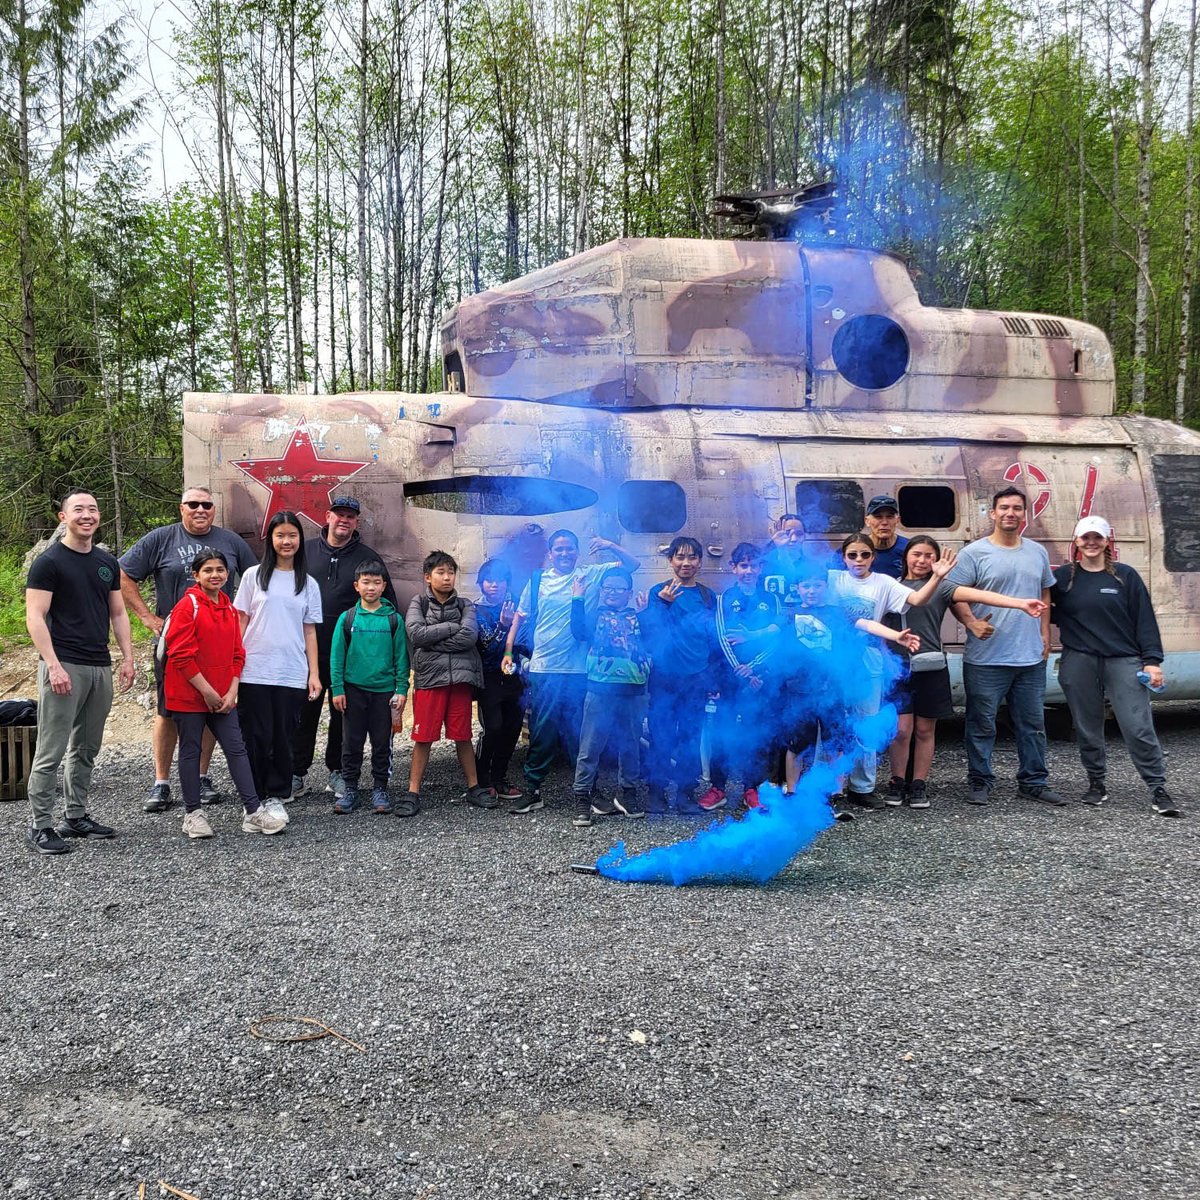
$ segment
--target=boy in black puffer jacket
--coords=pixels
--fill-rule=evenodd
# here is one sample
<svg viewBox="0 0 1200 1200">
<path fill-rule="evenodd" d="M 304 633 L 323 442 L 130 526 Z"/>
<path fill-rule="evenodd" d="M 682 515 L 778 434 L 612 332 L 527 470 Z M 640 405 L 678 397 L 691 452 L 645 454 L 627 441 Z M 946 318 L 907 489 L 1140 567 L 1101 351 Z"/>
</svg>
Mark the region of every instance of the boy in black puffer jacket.
<svg viewBox="0 0 1200 1200">
<path fill-rule="evenodd" d="M 406 618 L 406 629 L 412 652 L 414 679 L 412 738 L 414 742 L 408 795 L 396 805 L 397 814 L 410 817 L 419 811 L 421 786 L 432 744 L 441 738 L 444 725 L 446 736 L 453 740 L 468 789 L 467 801 L 480 808 L 495 808 L 498 800 L 486 789 L 479 787 L 472 738 L 472 704 L 475 688 L 482 687 L 483 675 L 477 644 L 478 626 L 473 603 L 455 594 L 457 564 L 451 555 L 439 550 L 431 552 L 422 563 L 426 590 L 411 601 Z"/>
</svg>

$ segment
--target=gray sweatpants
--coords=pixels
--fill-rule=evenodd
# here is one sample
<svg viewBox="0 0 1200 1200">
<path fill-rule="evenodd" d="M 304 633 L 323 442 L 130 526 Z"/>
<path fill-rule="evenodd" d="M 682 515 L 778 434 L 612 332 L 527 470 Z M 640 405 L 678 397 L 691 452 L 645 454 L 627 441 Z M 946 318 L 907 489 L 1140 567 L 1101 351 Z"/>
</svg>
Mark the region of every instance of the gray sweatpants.
<svg viewBox="0 0 1200 1200">
<path fill-rule="evenodd" d="M 1104 728 L 1106 695 L 1114 713 L 1134 766 L 1149 788 L 1164 787 L 1166 782 L 1164 758 L 1154 727 L 1148 690 L 1135 678 L 1143 663 L 1136 657 L 1101 657 L 1064 648 L 1061 657 L 1058 677 L 1070 709 L 1082 763 L 1089 778 L 1103 778 L 1106 773 L 1106 753 Z"/>
<path fill-rule="evenodd" d="M 71 680 L 71 694 L 61 695 L 52 692 L 45 663 L 39 662 L 38 676 L 39 696 L 36 750 L 28 782 L 28 791 L 35 828 L 48 828 L 53 825 L 56 774 L 60 764 L 63 768 L 63 785 L 66 817 L 75 819 L 84 815 L 96 756 L 101 746 L 104 728 L 113 701 L 113 678 L 111 666 L 96 666 L 68 663 L 62 664 Z"/>
</svg>

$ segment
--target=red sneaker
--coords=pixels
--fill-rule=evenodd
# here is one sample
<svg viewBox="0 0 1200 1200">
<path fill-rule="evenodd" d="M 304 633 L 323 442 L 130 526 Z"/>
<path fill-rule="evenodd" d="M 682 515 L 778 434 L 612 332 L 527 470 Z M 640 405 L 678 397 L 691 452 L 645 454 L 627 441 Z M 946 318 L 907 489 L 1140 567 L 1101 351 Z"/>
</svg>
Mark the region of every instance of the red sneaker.
<svg viewBox="0 0 1200 1200">
<path fill-rule="evenodd" d="M 743 798 L 743 803 L 747 809 L 752 809 L 760 807 L 760 802 L 758 789 L 754 787 L 750 787 L 745 790 Z"/>
<path fill-rule="evenodd" d="M 723 807 L 726 802 L 725 792 L 715 786 L 711 786 L 698 800 L 699 807 L 707 811 L 711 811 Z"/>
</svg>

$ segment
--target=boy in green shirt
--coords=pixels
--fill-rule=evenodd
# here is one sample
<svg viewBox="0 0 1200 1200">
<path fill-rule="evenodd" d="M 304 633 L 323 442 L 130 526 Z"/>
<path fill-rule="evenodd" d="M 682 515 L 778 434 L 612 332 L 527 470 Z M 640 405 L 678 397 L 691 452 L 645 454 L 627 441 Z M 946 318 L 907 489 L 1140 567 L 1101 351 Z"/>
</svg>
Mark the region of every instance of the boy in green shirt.
<svg viewBox="0 0 1200 1200">
<path fill-rule="evenodd" d="M 339 616 L 334 631 L 330 657 L 332 705 L 344 715 L 342 773 L 346 786 L 345 794 L 334 801 L 334 813 L 349 814 L 358 804 L 358 786 L 366 739 L 370 738 L 373 787 L 371 798 L 372 812 L 388 815 L 393 810 L 387 792 L 393 727 L 403 713 L 409 684 L 409 658 L 404 624 L 391 603 L 384 599 L 385 577 L 381 562 L 365 560 L 356 567 L 354 585 L 359 597 L 358 605 Z"/>
</svg>

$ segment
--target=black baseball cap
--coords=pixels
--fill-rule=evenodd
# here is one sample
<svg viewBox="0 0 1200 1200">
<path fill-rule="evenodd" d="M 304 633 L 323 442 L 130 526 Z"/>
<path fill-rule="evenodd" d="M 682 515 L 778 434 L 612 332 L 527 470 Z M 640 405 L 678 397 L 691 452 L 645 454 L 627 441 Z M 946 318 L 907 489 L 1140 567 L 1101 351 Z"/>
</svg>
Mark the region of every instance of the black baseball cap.
<svg viewBox="0 0 1200 1200">
<path fill-rule="evenodd" d="M 877 514 L 880 510 L 889 508 L 898 513 L 898 504 L 896 499 L 892 496 L 884 494 L 874 495 L 869 501 L 866 511 L 868 516 Z"/>
<path fill-rule="evenodd" d="M 346 509 L 357 515 L 361 512 L 361 506 L 359 501 L 354 497 L 342 495 L 334 498 L 330 503 L 329 510 Z"/>
</svg>

